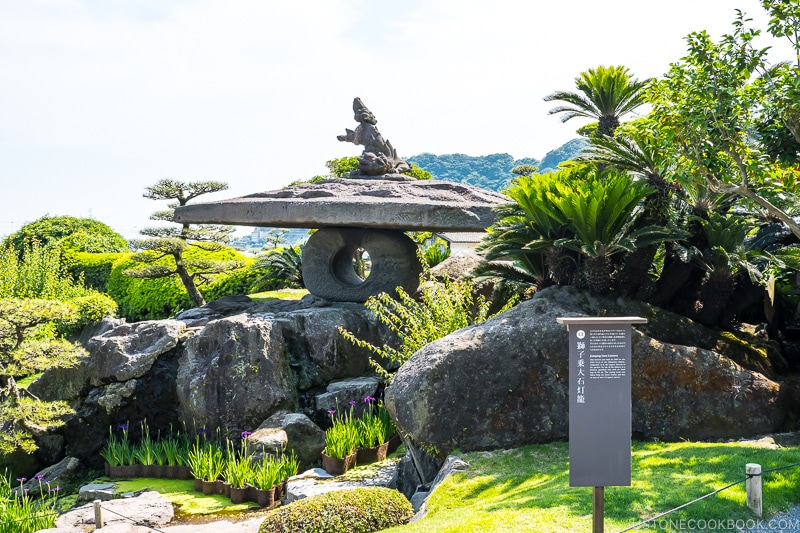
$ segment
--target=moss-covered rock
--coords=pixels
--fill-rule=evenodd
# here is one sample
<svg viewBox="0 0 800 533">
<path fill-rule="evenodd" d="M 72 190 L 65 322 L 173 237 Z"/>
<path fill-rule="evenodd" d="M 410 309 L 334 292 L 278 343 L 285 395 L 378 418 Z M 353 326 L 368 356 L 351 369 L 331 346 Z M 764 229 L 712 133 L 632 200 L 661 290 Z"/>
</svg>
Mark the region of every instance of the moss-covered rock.
<svg viewBox="0 0 800 533">
<path fill-rule="evenodd" d="M 259 533 L 285 533 L 301 531 L 305 533 L 368 533 L 407 523 L 413 515 L 411 504 L 397 491 L 381 487 L 365 487 L 331 492 L 298 501 L 270 512 L 259 529 Z"/>
</svg>

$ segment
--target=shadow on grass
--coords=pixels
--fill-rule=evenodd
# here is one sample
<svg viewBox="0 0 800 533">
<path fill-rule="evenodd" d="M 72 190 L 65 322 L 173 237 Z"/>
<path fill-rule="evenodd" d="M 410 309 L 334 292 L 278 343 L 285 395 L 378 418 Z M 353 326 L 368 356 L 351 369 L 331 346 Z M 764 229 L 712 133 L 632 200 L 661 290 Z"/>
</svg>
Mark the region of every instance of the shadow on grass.
<svg viewBox="0 0 800 533">
<path fill-rule="evenodd" d="M 745 463 L 757 462 L 765 469 L 800 462 L 800 448 L 775 450 L 732 444 L 694 443 L 634 443 L 632 454 L 632 485 L 628 487 L 607 487 L 605 495 L 605 519 L 616 526 L 635 523 L 669 510 L 744 478 Z M 464 458 L 470 463 L 470 470 L 455 483 L 455 498 L 479 512 L 498 513 L 511 511 L 574 517 L 590 516 L 592 512 L 592 489 L 588 487 L 569 487 L 568 443 L 557 443 L 548 445 L 534 445 L 513 450 L 465 454 Z M 674 514 L 675 519 L 702 518 L 706 520 L 753 517 L 745 506 L 744 482 Z M 796 487 L 800 484 L 800 467 L 764 477 L 765 514 L 770 515 L 800 503 Z"/>
</svg>

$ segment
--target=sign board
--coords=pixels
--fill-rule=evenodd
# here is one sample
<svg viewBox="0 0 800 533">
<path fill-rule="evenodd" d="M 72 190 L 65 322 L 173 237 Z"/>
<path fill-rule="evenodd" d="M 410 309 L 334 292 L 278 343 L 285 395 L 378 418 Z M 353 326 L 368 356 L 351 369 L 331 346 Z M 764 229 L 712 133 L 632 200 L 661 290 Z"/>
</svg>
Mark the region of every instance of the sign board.
<svg viewBox="0 0 800 533">
<path fill-rule="evenodd" d="M 638 317 L 561 317 L 556 321 L 567 325 L 569 336 L 569 432 L 570 486 L 629 486 L 631 482 L 631 323 L 646 323 L 646 319 Z"/>
</svg>

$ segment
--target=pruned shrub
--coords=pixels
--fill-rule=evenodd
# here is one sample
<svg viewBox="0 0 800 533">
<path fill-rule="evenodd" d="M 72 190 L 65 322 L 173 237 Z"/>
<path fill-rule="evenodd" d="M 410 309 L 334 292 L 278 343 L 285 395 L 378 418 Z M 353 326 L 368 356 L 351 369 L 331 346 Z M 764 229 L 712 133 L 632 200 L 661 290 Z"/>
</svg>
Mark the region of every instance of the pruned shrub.
<svg viewBox="0 0 800 533">
<path fill-rule="evenodd" d="M 64 250 L 63 260 L 68 272 L 69 272 L 75 280 L 82 276 L 87 287 L 93 288 L 101 292 L 106 292 L 108 282 L 114 262 L 123 257 L 130 254 L 118 253 L 97 253 L 81 252 L 70 250 Z"/>
<path fill-rule="evenodd" d="M 382 487 L 364 487 L 330 492 L 294 502 L 269 513 L 259 529 L 259 533 L 288 533 L 301 531 L 305 533 L 368 533 L 407 523 L 413 515 L 412 507 L 409 501 L 397 491 Z"/>
<path fill-rule="evenodd" d="M 122 257 L 115 262 L 112 268 L 107 285 L 108 294 L 118 303 L 120 316 L 132 322 L 135 321 L 166 318 L 172 316 L 181 310 L 192 307 L 191 301 L 185 289 L 177 278 L 143 279 L 126 276 L 123 272 L 128 269 L 135 267 L 137 263 L 128 257 Z"/>
</svg>

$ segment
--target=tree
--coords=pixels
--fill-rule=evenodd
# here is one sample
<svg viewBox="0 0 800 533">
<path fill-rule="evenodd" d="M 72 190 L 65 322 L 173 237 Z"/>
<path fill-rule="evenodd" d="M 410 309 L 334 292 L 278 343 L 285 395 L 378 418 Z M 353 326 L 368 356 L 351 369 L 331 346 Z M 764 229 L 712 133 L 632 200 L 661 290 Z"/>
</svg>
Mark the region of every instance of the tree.
<svg viewBox="0 0 800 533">
<path fill-rule="evenodd" d="M 622 66 L 599 66 L 581 73 L 575 80 L 578 92 L 558 91 L 545 97 L 545 101 L 562 101 L 570 105 L 556 107 L 548 112 L 550 114 L 563 113 L 562 122 L 578 117 L 588 118 L 597 121 L 596 136 L 613 136 L 622 116 L 636 109 L 643 104 L 644 89 L 648 86 L 649 80 L 639 81 L 631 76 L 628 69 Z"/>
<path fill-rule="evenodd" d="M 182 224 L 180 228 L 170 227 L 145 228 L 139 232 L 151 238 L 132 241 L 134 247 L 143 251 L 132 256 L 134 260 L 146 264 L 142 267 L 126 270 L 125 274 L 131 277 L 154 279 L 178 275 L 194 305 L 199 307 L 205 305 L 205 299 L 196 286 L 210 280 L 213 275 L 243 267 L 243 263 L 237 260 L 225 261 L 206 259 L 188 259 L 185 255 L 186 248 L 191 246 L 208 251 L 216 251 L 224 249 L 234 228 L 227 226 Z M 227 184 L 215 181 L 184 182 L 170 179 L 161 179 L 153 186 L 147 188 L 144 197 L 156 200 L 172 200 L 167 210 L 157 212 L 150 216 L 151 220 L 172 221 L 175 207 L 184 205 L 198 196 L 227 189 Z M 163 259 L 169 260 L 168 264 L 163 263 Z"/>
<path fill-rule="evenodd" d="M 764 110 L 772 108 L 790 124 L 792 114 L 800 105 L 792 96 L 794 89 L 771 78 L 757 75 L 766 71 L 767 48 L 757 49 L 751 44 L 761 31 L 746 27 L 748 20 L 738 11 L 733 33 L 722 37 L 716 44 L 705 31 L 692 33 L 687 37 L 688 55 L 672 65 L 666 78 L 654 84 L 648 92 L 648 99 L 653 105 L 652 119 L 659 125 L 659 131 L 668 146 L 675 147 L 672 156 L 678 178 L 705 182 L 712 191 L 735 195 L 742 199 L 747 208 L 754 209 L 765 219 L 776 219 L 786 225 L 796 237 L 800 239 L 800 227 L 793 218 L 800 205 L 798 201 L 800 172 L 792 165 L 770 159 L 752 133 L 757 130 L 764 116 Z M 793 80 L 782 79 L 787 82 L 800 83 L 796 75 Z"/>
<path fill-rule="evenodd" d="M 69 303 L 50 300 L 8 298 L 0 300 L 0 388 L 0 453 L 9 453 L 19 448 L 29 453 L 37 449 L 32 435 L 41 433 L 48 427 L 61 425 L 61 417 L 72 412 L 66 402 L 47 402 L 40 400 L 17 385 L 16 379 L 56 366 L 65 367 L 73 366 L 85 353 L 83 349 L 57 336 L 53 322 L 73 320 L 76 316 L 76 309 Z"/>
</svg>

